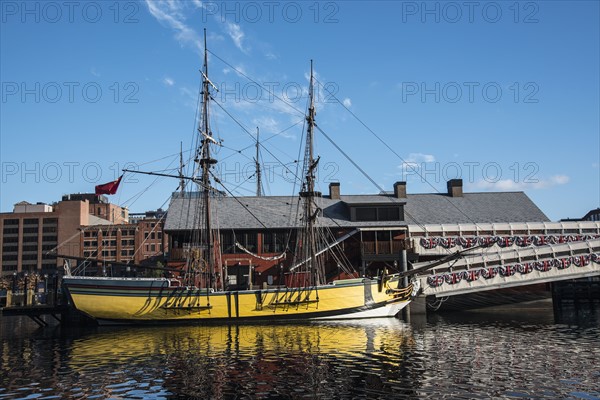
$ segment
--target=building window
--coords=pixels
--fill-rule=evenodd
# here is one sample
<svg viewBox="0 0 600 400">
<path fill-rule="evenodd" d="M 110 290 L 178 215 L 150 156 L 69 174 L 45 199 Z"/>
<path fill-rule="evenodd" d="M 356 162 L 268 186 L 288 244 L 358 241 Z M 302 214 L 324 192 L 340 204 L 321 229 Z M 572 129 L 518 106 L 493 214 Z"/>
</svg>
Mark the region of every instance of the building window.
<svg viewBox="0 0 600 400">
<path fill-rule="evenodd" d="M 236 232 L 234 239 L 245 248 L 249 251 L 253 252 L 257 252 L 257 232 L 243 232 L 245 233 Z M 243 253 L 244 251 L 238 248 L 234 241 L 233 245 L 234 249 L 233 253 Z"/>
<path fill-rule="evenodd" d="M 156 250 L 156 248 L 155 244 L 151 244 L 150 248 L 151 252 L 155 252 Z"/>
<path fill-rule="evenodd" d="M 24 225 L 37 225 L 39 220 L 36 218 L 27 218 L 29 219 L 24 219 Z"/>
<path fill-rule="evenodd" d="M 355 221 L 398 221 L 402 220 L 401 215 L 401 207 L 357 207 L 355 210 Z"/>
<path fill-rule="evenodd" d="M 400 209 L 396 207 L 382 207 L 377 209 L 378 215 L 378 221 L 396 221 L 400 220 Z"/>
<path fill-rule="evenodd" d="M 221 242 L 222 252 L 226 254 L 231 254 L 235 253 L 236 246 L 233 240 L 233 233 L 229 231 L 225 232 L 221 232 Z"/>
<path fill-rule="evenodd" d="M 11 225 L 19 225 L 19 219 L 8 219 L 4 220 L 4 226 Z"/>
<path fill-rule="evenodd" d="M 57 236 L 55 235 L 44 235 L 42 239 L 44 243 L 45 242 L 52 242 L 56 243 L 57 241 Z"/>
<path fill-rule="evenodd" d="M 376 208 L 357 208 L 356 211 L 356 220 L 359 221 L 376 221 L 377 219 L 377 212 Z"/>
<path fill-rule="evenodd" d="M 264 232 L 262 236 L 263 239 L 262 250 L 263 253 L 282 253 L 285 249 L 288 242 L 289 232 Z"/>
</svg>

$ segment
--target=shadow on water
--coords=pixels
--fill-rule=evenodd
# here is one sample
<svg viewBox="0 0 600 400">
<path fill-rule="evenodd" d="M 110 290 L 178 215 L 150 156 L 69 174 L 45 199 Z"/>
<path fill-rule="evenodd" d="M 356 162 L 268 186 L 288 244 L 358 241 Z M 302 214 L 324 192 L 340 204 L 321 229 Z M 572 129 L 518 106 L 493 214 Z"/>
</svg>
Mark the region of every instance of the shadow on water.
<svg viewBox="0 0 600 400">
<path fill-rule="evenodd" d="M 580 303 L 576 305 L 569 305 L 564 303 L 557 311 L 555 317 L 556 324 L 564 324 L 585 327 L 592 327 L 600 325 L 600 302 L 588 302 L 586 303 Z"/>
<path fill-rule="evenodd" d="M 497 306 L 468 310 L 441 313 L 428 315 L 427 320 L 430 324 L 444 323 L 457 324 L 500 325 L 519 327 L 534 325 L 546 326 L 553 325 L 567 325 L 582 329 L 600 326 L 600 303 L 581 303 L 576 306 L 564 305 L 554 312 L 551 298 L 543 300 Z"/>
</svg>

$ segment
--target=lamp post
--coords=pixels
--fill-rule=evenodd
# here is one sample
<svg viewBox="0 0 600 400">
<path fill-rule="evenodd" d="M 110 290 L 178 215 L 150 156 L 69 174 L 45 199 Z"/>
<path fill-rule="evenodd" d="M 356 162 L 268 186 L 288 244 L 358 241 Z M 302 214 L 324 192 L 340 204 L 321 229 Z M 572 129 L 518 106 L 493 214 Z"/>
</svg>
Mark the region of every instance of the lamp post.
<svg viewBox="0 0 600 400">
<path fill-rule="evenodd" d="M 15 272 L 13 272 L 13 293 L 15 293 L 16 292 L 18 288 L 17 287 L 17 273 Z"/>
<path fill-rule="evenodd" d="M 27 306 L 27 300 L 28 290 L 27 286 L 28 284 L 28 275 L 26 272 L 24 275 L 24 305 Z"/>
<path fill-rule="evenodd" d="M 44 274 L 44 299 L 43 303 L 46 304 L 48 304 L 48 274 Z"/>
<path fill-rule="evenodd" d="M 278 284 L 279 286 L 283 286 L 285 284 L 283 274 L 283 265 L 281 262 L 279 265 L 279 280 Z"/>
<path fill-rule="evenodd" d="M 38 276 L 37 272 L 35 273 L 34 274 L 34 279 L 33 298 L 33 305 L 37 304 L 37 300 L 38 282 Z"/>
</svg>

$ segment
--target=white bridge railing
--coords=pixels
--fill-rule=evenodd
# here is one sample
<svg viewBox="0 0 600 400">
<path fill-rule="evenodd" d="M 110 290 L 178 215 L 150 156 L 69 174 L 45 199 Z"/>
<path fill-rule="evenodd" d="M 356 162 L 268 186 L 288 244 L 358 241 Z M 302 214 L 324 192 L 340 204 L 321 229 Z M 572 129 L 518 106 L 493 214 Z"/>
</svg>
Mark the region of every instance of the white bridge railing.
<svg viewBox="0 0 600 400">
<path fill-rule="evenodd" d="M 409 234 L 416 253 L 426 255 L 446 255 L 454 252 L 485 244 L 499 249 L 506 248 L 524 248 L 532 246 L 543 246 L 556 244 L 577 242 L 600 238 L 600 222 L 576 221 L 578 222 L 549 222 L 527 223 L 499 223 L 477 224 L 432 224 L 419 226 L 413 225 L 409 226 Z"/>
<path fill-rule="evenodd" d="M 467 254 L 462 258 L 435 268 L 427 275 L 419 275 L 424 294 L 441 297 L 494 289 L 527 285 L 555 281 L 587 277 L 600 275 L 600 238 L 591 240 L 523 248 L 499 249 L 492 247 L 477 249 L 477 253 L 471 255 Z M 427 263 L 413 265 L 415 269 L 421 267 Z"/>
</svg>

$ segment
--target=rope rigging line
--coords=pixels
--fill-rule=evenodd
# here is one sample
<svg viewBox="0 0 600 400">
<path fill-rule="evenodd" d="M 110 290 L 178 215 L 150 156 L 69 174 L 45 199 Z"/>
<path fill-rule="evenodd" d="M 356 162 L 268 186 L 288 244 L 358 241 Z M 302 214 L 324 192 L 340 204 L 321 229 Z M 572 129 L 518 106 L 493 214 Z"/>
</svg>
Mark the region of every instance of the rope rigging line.
<svg viewBox="0 0 600 400">
<path fill-rule="evenodd" d="M 223 107 L 220 103 L 213 99 L 213 100 L 231 119 L 237 124 L 253 139 L 253 135 L 245 126 L 240 122 L 228 111 Z M 277 157 L 267 148 L 262 144 L 258 144 L 266 151 L 289 172 L 294 175 L 295 179 L 300 180 L 300 178 L 296 175 Z"/>
<path fill-rule="evenodd" d="M 439 190 L 428 181 L 411 163 L 407 163 L 400 155 L 367 125 L 334 94 L 315 78 L 316 82 L 347 111 L 367 130 L 380 142 L 400 160 L 407 165 L 425 182 L 438 194 L 442 194 Z M 468 215 L 461 209 L 448 199 L 444 197 L 452 207 L 478 227 L 478 224 Z M 419 223 L 417 219 L 408 214 L 405 209 L 406 215 L 413 219 L 414 222 L 421 227 L 424 228 L 423 224 Z M 490 250 L 488 249 L 484 249 L 484 253 Z M 327 139 L 333 144 L 332 140 L 329 138 Z M 320 131 L 324 134 L 321 129 L 317 127 Z M 335 148 L 340 148 L 334 144 Z M 471 200 L 465 199 L 469 202 Z M 376 187 L 380 188 L 377 184 Z"/>
<path fill-rule="evenodd" d="M 219 184 L 229 193 L 231 197 L 237 201 L 242 207 L 248 211 L 253 218 L 257 221 L 266 229 L 268 229 L 266 225 L 244 204 L 219 180 L 212 172 L 213 171 L 209 171 L 210 175 L 215 179 L 215 182 Z"/>
<path fill-rule="evenodd" d="M 213 52 L 209 50 L 207 51 L 240 75 L 241 75 L 247 79 L 251 82 L 257 85 L 274 97 L 289 107 L 297 111 L 300 115 L 304 116 L 305 114 L 303 110 L 301 110 L 294 106 L 289 102 L 281 98 L 276 94 L 266 87 L 250 77 L 223 59 Z"/>
</svg>

